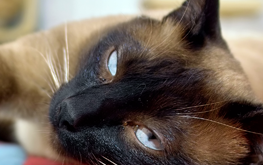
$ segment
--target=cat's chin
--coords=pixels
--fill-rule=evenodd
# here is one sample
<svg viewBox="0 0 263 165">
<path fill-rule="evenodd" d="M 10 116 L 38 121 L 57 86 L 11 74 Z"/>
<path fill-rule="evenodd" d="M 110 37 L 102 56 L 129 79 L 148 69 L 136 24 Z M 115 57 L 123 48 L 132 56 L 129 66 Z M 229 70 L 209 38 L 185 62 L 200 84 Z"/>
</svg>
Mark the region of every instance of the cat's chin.
<svg viewBox="0 0 263 165">
<path fill-rule="evenodd" d="M 54 149 L 55 149 L 58 154 L 59 152 L 59 161 L 61 161 L 65 163 L 68 163 L 74 165 L 83 165 L 79 162 L 82 161 L 76 157 L 72 156 L 67 150 L 67 145 L 63 139 L 62 137 L 66 138 L 66 134 L 67 133 L 63 132 L 67 130 L 62 130 L 52 129 L 53 133 L 50 134 L 50 140 Z"/>
<path fill-rule="evenodd" d="M 53 146 L 60 155 L 62 159 L 62 162 L 72 165 L 91 165 L 95 163 L 93 162 L 97 162 L 100 160 L 94 157 L 96 156 L 91 153 L 86 153 L 84 157 L 82 151 L 78 151 L 79 149 L 77 148 L 82 146 L 76 145 L 76 143 L 74 140 L 74 138 L 79 138 L 76 136 L 73 135 L 75 134 L 62 129 L 63 130 L 56 130 L 52 136 L 51 138 L 54 145 L 55 146 Z"/>
</svg>

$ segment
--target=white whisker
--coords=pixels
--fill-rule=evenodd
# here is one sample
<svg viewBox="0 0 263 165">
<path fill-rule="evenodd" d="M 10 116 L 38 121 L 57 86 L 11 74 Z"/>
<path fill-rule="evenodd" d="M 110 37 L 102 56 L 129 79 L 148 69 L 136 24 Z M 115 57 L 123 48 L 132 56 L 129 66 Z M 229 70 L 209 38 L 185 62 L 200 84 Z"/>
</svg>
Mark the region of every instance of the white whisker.
<svg viewBox="0 0 263 165">
<path fill-rule="evenodd" d="M 103 162 L 99 161 L 93 153 L 91 153 L 92 158 L 94 158 L 94 161 L 91 159 L 92 163 L 95 164 L 95 162 L 94 161 L 96 161 L 96 164 L 103 163 Z"/>
<path fill-rule="evenodd" d="M 106 164 L 99 160 L 97 161 L 103 165 L 107 165 Z"/>
<path fill-rule="evenodd" d="M 53 89 L 52 85 L 49 83 L 47 83 L 52 93 L 55 93 L 55 89 Z"/>
<path fill-rule="evenodd" d="M 46 60 L 49 61 L 47 63 L 50 70 L 50 72 L 56 87 L 58 89 L 60 85 L 59 80 L 58 78 L 55 70 L 52 62 L 54 61 L 51 59 L 51 55 L 47 56 L 50 57 Z"/>
<path fill-rule="evenodd" d="M 203 104 L 194 106 L 190 106 L 188 107 L 175 109 L 174 111 L 180 111 L 190 109 L 204 107 L 213 105 L 223 103 L 227 101 L 218 101 L 220 102 L 216 102 L 207 104 Z"/>
<path fill-rule="evenodd" d="M 201 120 L 210 122 L 221 125 L 227 127 L 237 130 L 244 132 L 255 134 L 263 136 L 263 134 L 261 133 L 254 132 L 252 131 L 246 130 L 239 128 L 229 125 L 216 121 L 204 118 L 193 116 L 178 116 L 181 117 L 185 118 L 194 119 Z"/>
<path fill-rule="evenodd" d="M 56 67 L 55 67 L 57 75 L 58 76 L 60 85 L 62 84 L 63 80 L 63 72 L 60 59 L 59 58 L 58 53 L 55 54 L 56 59 L 53 59 L 53 64 L 56 64 Z"/>
<path fill-rule="evenodd" d="M 53 50 L 49 41 L 50 40 L 45 40 L 49 48 L 49 53 L 45 53 L 48 55 L 49 59 L 48 67 L 51 68 L 52 68 L 52 78 L 55 80 L 53 80 L 57 89 L 60 87 L 62 81 L 61 80 L 61 76 L 60 76 L 58 71 L 56 66 L 55 68 L 54 66 L 56 63 L 55 59 L 53 58 L 52 51 Z M 59 60 L 60 61 L 58 58 L 58 55 L 56 54 L 57 59 L 60 66 Z M 61 70 L 60 74 L 62 72 Z"/>
<path fill-rule="evenodd" d="M 114 165 L 118 165 L 109 159 L 103 156 L 101 157 L 103 158 L 113 164 Z"/>
<path fill-rule="evenodd" d="M 50 94 L 45 90 L 43 90 L 49 98 L 52 98 Z M 54 93 L 54 92 L 53 91 L 53 93 Z"/>
<path fill-rule="evenodd" d="M 79 152 L 78 151 L 80 160 L 81 164 L 83 162 L 81 153 Z"/>
<path fill-rule="evenodd" d="M 179 19 L 179 24 L 180 24 L 185 16 L 186 13 L 190 5 L 190 1 L 186 1 L 188 2 L 185 10 L 180 20 Z"/>
<path fill-rule="evenodd" d="M 198 112 L 191 112 L 187 113 L 189 112 L 185 113 L 176 113 L 176 115 L 188 115 L 193 114 L 193 115 L 197 114 L 201 114 L 215 111 L 221 108 L 222 107 L 218 107 L 210 110 Z"/>
<path fill-rule="evenodd" d="M 64 62 L 64 82 L 66 82 L 67 84 L 68 80 L 68 73 L 67 70 L 68 72 L 67 66 L 68 68 L 67 63 L 67 57 L 65 48 L 63 48 L 63 52 Z"/>
<path fill-rule="evenodd" d="M 63 77 L 61 76 L 63 76 L 62 69 L 58 55 L 58 54 L 51 56 L 52 58 L 51 57 L 52 61 L 52 64 L 56 74 L 57 78 L 58 78 L 59 86 L 61 85 L 63 81 Z M 54 58 L 55 56 L 56 58 L 56 59 Z"/>
<path fill-rule="evenodd" d="M 55 84 L 55 85 L 57 88 L 58 90 L 59 85 L 58 78 L 57 80 L 56 74 L 53 68 L 53 65 L 50 59 L 46 58 L 46 57 L 43 53 L 38 50 L 34 48 L 30 47 L 32 49 L 38 53 L 39 53 L 39 54 L 44 60 L 48 67 L 52 77 L 52 79 Z M 50 86 L 52 91 L 53 91 L 54 94 L 54 90 L 55 91 L 53 87 Z"/>
<path fill-rule="evenodd" d="M 63 49 L 64 59 L 64 73 L 65 71 L 64 75 L 65 73 L 64 81 L 67 82 L 69 81 L 69 54 L 68 39 L 68 35 L 67 22 L 65 25 L 65 43 L 66 49 Z"/>
</svg>

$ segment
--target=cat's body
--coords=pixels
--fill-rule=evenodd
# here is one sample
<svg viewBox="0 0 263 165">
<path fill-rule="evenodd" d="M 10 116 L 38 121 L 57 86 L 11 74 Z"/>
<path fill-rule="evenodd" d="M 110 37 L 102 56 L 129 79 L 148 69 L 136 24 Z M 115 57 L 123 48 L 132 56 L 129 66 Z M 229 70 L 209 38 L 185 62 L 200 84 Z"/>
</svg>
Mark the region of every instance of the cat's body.
<svg viewBox="0 0 263 165">
<path fill-rule="evenodd" d="M 262 107 L 251 88 L 249 82 L 240 65 L 232 56 L 227 46 L 221 37 L 218 19 L 218 1 L 212 0 L 190 0 L 184 6 L 173 12 L 160 21 L 144 17 L 140 18 L 135 18 L 123 16 L 103 18 L 71 23 L 46 31 L 26 36 L 14 42 L 0 46 L 0 137 L 17 141 L 30 153 L 55 159 L 61 154 L 85 163 L 110 163 L 109 159 L 117 164 L 236 164 L 261 163 L 262 153 Z M 252 56 L 242 50 L 251 48 L 243 46 L 240 50 L 240 45 L 247 45 L 248 38 L 243 41 L 230 39 L 230 48 L 241 62 L 258 96 L 262 98 L 262 74 L 255 72 L 263 69 L 260 61 L 255 60 L 263 57 L 260 46 L 253 50 Z M 116 50 L 118 55 L 117 73 L 112 72 L 108 67 L 109 59 Z M 254 46 L 262 44 L 262 39 L 249 39 L 255 42 Z"/>
</svg>

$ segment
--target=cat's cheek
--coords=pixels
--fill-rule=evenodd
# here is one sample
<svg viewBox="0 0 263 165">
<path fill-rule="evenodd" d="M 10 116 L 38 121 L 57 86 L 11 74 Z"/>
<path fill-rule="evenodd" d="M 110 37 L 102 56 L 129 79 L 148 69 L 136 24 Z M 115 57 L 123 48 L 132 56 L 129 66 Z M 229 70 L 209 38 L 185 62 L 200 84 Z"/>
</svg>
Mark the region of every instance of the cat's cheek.
<svg viewBox="0 0 263 165">
<path fill-rule="evenodd" d="M 20 145 L 22 145 L 26 151 L 30 154 L 42 156 L 47 157 L 53 159 L 58 159 L 59 155 L 54 151 L 53 144 L 53 140 L 50 141 L 49 137 L 46 135 L 50 134 L 52 136 L 56 135 L 50 130 L 49 126 L 44 126 L 37 123 L 31 122 L 24 120 L 20 119 L 16 121 L 15 126 L 15 133 L 18 141 Z M 46 130 L 44 131 L 41 130 Z M 34 132 L 39 132 L 37 133 Z"/>
<path fill-rule="evenodd" d="M 57 152 L 62 156 L 64 157 L 65 155 L 67 158 L 67 151 L 65 149 L 65 142 L 64 140 L 69 138 L 70 137 L 66 136 L 65 132 L 63 132 L 64 130 L 55 129 L 54 126 L 51 130 L 51 132 L 49 138 L 50 138 L 50 142 L 53 147 L 56 151 Z"/>
<path fill-rule="evenodd" d="M 53 129 L 51 134 L 50 135 L 50 141 L 51 141 L 53 145 L 55 150 L 60 151 L 61 151 L 62 147 L 63 148 L 60 142 L 57 132 Z"/>
</svg>

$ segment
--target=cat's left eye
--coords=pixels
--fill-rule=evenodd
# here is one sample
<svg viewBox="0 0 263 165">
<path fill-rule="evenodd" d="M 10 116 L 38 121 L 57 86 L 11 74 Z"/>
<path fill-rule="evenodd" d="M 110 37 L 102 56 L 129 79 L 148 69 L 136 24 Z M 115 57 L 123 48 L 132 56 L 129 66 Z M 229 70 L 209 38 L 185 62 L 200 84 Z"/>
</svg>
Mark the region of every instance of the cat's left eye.
<svg viewBox="0 0 263 165">
<path fill-rule="evenodd" d="M 108 61 L 107 65 L 108 69 L 112 76 L 115 76 L 117 72 L 118 55 L 116 50 L 114 50 L 110 55 L 108 59 Z"/>
<path fill-rule="evenodd" d="M 161 140 L 154 132 L 147 128 L 143 126 L 138 126 L 138 124 L 135 128 L 135 134 L 139 142 L 143 144 L 146 147 L 153 150 L 164 150 L 164 145 Z"/>
</svg>

